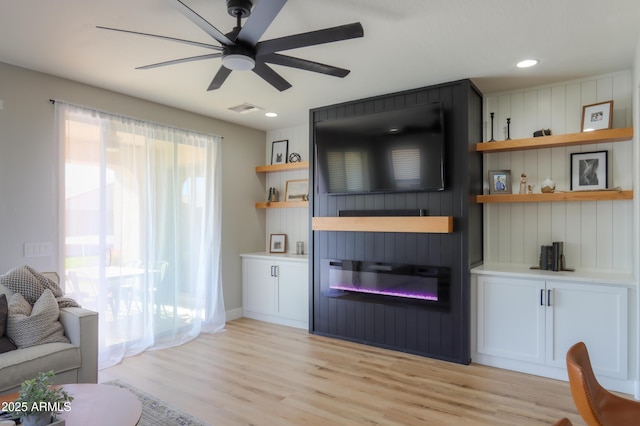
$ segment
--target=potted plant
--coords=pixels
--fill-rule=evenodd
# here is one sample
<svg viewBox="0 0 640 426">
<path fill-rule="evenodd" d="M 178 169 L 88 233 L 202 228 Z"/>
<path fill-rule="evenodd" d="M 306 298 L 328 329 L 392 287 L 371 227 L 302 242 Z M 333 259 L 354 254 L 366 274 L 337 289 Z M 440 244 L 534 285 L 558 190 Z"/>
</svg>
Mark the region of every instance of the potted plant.
<svg viewBox="0 0 640 426">
<path fill-rule="evenodd" d="M 21 418 L 22 426 L 46 426 L 52 423 L 53 415 L 70 409 L 70 404 L 73 399 L 69 394 L 60 387 L 56 387 L 52 386 L 52 380 L 55 375 L 52 370 L 47 372 L 40 372 L 37 377 L 24 381 L 21 385 L 19 396 L 13 404 L 8 406 L 9 410 L 15 418 Z"/>
</svg>

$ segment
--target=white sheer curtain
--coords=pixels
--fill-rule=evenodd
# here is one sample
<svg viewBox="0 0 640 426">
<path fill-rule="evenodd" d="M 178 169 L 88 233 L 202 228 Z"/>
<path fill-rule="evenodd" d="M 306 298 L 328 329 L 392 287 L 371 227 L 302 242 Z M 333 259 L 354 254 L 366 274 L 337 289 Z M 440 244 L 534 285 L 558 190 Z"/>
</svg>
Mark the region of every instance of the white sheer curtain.
<svg viewBox="0 0 640 426">
<path fill-rule="evenodd" d="M 99 367 L 104 368 L 117 363 L 124 357 L 149 349 L 181 344 L 204 332 L 220 331 L 225 323 L 220 267 L 221 212 L 220 205 L 220 137 L 191 132 L 88 109 L 56 101 L 55 107 L 64 182 L 61 198 L 61 215 L 64 219 L 66 288 L 68 293 L 85 307 L 99 312 Z"/>
</svg>

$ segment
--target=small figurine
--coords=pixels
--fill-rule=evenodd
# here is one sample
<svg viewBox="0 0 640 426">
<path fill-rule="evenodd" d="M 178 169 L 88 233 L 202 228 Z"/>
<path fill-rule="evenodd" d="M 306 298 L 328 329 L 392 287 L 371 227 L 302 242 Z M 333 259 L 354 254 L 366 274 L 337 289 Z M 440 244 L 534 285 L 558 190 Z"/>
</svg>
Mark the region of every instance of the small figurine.
<svg viewBox="0 0 640 426">
<path fill-rule="evenodd" d="M 520 183 L 519 194 L 526 194 L 526 187 L 527 187 L 526 183 L 527 177 L 525 173 L 522 173 L 520 179 Z"/>
<path fill-rule="evenodd" d="M 529 195 L 530 194 L 533 194 L 533 191 L 534 185 L 531 185 L 531 184 L 527 186 L 528 190 Z"/>
</svg>

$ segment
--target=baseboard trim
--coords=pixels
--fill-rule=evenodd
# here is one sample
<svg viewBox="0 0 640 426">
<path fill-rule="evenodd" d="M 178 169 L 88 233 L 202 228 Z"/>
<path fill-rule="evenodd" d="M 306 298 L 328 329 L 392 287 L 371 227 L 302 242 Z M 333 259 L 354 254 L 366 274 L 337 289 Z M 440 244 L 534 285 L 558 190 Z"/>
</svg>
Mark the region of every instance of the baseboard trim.
<svg viewBox="0 0 640 426">
<path fill-rule="evenodd" d="M 483 365 L 540 376 L 567 382 L 568 378 L 566 368 L 562 368 L 558 367 L 530 362 L 508 359 L 484 354 L 472 353 L 472 362 Z M 608 389 L 634 396 L 638 399 L 634 391 L 637 391 L 637 382 L 632 380 L 609 377 L 603 375 L 599 375 L 598 380 L 602 386 Z"/>
<path fill-rule="evenodd" d="M 243 317 L 243 309 L 241 308 L 238 308 L 234 309 L 228 310 L 225 312 L 226 316 L 226 320 L 229 321 L 238 319 Z"/>
</svg>

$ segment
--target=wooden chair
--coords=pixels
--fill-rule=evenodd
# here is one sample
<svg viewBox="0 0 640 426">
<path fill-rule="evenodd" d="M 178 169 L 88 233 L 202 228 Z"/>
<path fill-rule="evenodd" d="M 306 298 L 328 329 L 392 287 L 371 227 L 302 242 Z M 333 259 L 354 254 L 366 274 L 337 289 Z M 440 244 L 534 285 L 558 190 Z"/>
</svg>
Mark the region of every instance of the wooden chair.
<svg viewBox="0 0 640 426">
<path fill-rule="evenodd" d="M 624 398 L 609 392 L 599 384 L 594 374 L 586 346 L 582 341 L 573 345 L 567 352 L 566 360 L 571 392 L 574 402 L 579 413 L 589 426 L 607 426 L 630 425 L 638 424 L 640 420 L 640 402 Z"/>
</svg>

